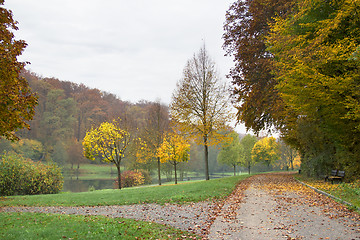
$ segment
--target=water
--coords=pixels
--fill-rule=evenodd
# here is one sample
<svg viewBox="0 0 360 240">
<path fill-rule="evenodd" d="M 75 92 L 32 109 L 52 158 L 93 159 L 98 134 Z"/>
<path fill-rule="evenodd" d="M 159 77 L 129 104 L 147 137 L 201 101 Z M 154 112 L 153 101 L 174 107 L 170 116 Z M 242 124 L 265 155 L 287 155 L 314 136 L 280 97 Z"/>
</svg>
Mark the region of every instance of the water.
<svg viewBox="0 0 360 240">
<path fill-rule="evenodd" d="M 112 179 L 107 179 L 87 180 L 82 180 L 74 178 L 65 178 L 64 181 L 63 192 L 85 192 L 89 191 L 90 188 L 94 188 L 95 190 L 106 189 L 114 189 L 115 187 L 114 182 L 116 182 Z"/>
</svg>

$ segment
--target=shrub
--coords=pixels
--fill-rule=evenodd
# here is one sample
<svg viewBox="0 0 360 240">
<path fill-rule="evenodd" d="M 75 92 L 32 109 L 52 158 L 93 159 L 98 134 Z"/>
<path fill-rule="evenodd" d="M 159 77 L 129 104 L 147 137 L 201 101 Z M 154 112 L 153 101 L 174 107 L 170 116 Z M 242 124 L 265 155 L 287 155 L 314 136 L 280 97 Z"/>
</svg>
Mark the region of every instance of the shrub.
<svg viewBox="0 0 360 240">
<path fill-rule="evenodd" d="M 138 171 L 142 174 L 144 178 L 144 183 L 142 184 L 150 184 L 152 183 L 152 179 L 151 175 L 149 171 L 144 169 L 139 169 Z"/>
<path fill-rule="evenodd" d="M 144 178 L 143 174 L 139 171 L 137 170 L 133 170 L 135 171 L 127 170 L 129 171 L 124 171 L 121 175 L 121 186 L 124 187 L 131 187 L 140 185 L 144 183 Z M 118 184 L 117 179 L 115 182 L 116 187 Z"/>
<path fill-rule="evenodd" d="M 57 193 L 63 188 L 63 178 L 60 168 L 54 164 L 44 164 L 40 162 L 34 162 L 28 159 L 24 159 L 21 155 L 11 154 L 4 154 L 0 161 L 0 195 L 4 196 L 15 195 L 22 195 L 45 194 Z"/>
</svg>

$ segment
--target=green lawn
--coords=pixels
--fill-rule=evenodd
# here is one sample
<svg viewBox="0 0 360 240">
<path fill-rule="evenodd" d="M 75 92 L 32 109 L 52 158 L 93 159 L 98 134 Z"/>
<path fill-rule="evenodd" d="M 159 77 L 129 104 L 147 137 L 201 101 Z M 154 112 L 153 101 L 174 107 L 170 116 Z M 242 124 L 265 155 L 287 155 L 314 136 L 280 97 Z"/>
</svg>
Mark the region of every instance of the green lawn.
<svg viewBox="0 0 360 240">
<path fill-rule="evenodd" d="M 103 216 L 84 216 L 52 214 L 28 213 L 0 213 L 0 239 L 5 239 L 9 240 L 14 239 L 63 239 L 153 239 L 180 239 L 185 237 L 188 239 L 195 235 L 174 228 L 154 223 L 118 218 L 110 218 Z"/>
<path fill-rule="evenodd" d="M 141 203 L 157 203 L 161 204 L 168 203 L 182 203 L 203 201 L 208 199 L 221 198 L 225 197 L 233 191 L 237 182 L 248 177 L 250 175 L 241 175 L 239 176 L 222 178 L 205 181 L 187 182 L 174 185 L 152 186 L 146 186 L 134 188 L 126 188 L 119 190 L 107 189 L 109 190 L 99 190 L 90 192 L 72 193 L 66 193 L 42 195 L 22 196 L 0 197 L 0 206 L 85 206 L 108 205 L 121 205 Z"/>
</svg>

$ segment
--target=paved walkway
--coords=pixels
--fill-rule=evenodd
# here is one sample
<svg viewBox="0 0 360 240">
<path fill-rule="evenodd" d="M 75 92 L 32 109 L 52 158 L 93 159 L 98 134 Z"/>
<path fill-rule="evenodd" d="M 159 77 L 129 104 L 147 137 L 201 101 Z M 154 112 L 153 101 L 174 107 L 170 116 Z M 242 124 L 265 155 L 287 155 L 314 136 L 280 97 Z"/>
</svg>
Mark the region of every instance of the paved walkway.
<svg viewBox="0 0 360 240">
<path fill-rule="evenodd" d="M 12 207 L 0 208 L 0 212 L 36 212 L 91 215 L 104 215 L 110 217 L 117 217 L 130 218 L 166 224 L 202 235 L 206 239 L 252 239 L 285 239 L 289 240 L 296 239 L 360 239 L 360 218 L 358 214 L 350 212 L 340 204 L 327 197 L 319 194 L 295 181 L 290 174 L 266 174 L 254 176 L 240 183 L 235 190 L 225 201 L 203 202 L 186 205 L 165 204 L 164 206 L 155 204 L 122 206 L 70 207 Z"/>
<path fill-rule="evenodd" d="M 227 200 L 222 210 L 210 228 L 209 239 L 360 239 L 360 219 L 358 214 L 350 212 L 341 205 L 326 197 L 317 193 L 295 181 L 290 175 L 284 174 L 266 174 L 254 176 L 244 183 L 246 186 L 242 188 L 239 186 L 237 191 L 232 194 Z"/>
</svg>

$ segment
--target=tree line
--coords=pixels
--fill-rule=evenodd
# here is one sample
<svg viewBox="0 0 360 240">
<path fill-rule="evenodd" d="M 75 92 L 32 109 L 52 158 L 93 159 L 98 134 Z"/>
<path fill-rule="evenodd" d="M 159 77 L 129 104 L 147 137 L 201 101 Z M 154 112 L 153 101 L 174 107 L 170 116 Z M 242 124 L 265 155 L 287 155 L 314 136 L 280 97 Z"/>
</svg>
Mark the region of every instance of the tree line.
<svg viewBox="0 0 360 240">
<path fill-rule="evenodd" d="M 266 129 L 274 128 L 280 131 L 282 139 L 300 151 L 303 172 L 312 176 L 321 176 L 329 173 L 331 169 L 345 170 L 348 178 L 357 178 L 360 173 L 359 107 L 360 103 L 359 81 L 360 25 L 360 0 L 331 0 L 327 1 L 317 0 L 300 1 L 296 0 L 240 0 L 233 3 L 227 12 L 224 27 L 224 48 L 228 54 L 234 57 L 235 66 L 231 69 L 230 75 L 233 85 L 233 95 L 237 104 L 237 119 L 256 132 Z"/>
</svg>

